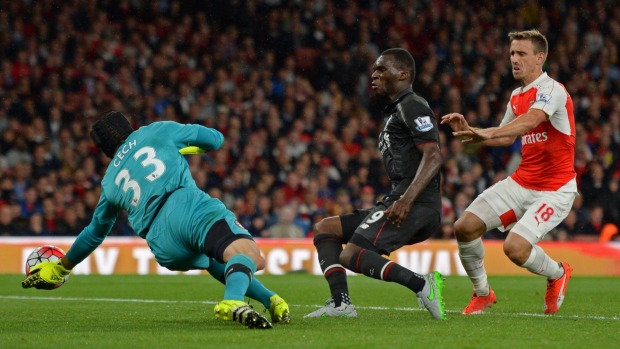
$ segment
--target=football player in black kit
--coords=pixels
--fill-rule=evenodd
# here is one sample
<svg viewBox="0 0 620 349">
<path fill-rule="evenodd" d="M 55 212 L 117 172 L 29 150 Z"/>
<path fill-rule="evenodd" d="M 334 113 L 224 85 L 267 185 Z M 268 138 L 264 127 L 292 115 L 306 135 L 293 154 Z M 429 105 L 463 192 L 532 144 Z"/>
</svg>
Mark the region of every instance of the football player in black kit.
<svg viewBox="0 0 620 349">
<path fill-rule="evenodd" d="M 379 280 L 398 283 L 412 290 L 417 296 L 420 305 L 425 307 L 434 318 L 444 320 L 446 316 L 443 300 L 443 276 L 438 272 L 432 272 L 425 276 L 416 273 L 384 257 L 402 246 L 414 244 L 426 240 L 439 228 L 441 219 L 440 180 L 439 170 L 442 163 L 442 156 L 440 152 L 438 126 L 433 112 L 425 99 L 413 92 L 412 86 L 415 76 L 415 61 L 408 51 L 398 48 L 392 48 L 383 52 L 373 64 L 371 78 L 373 90 L 377 95 L 387 97 L 391 101 L 384 109 L 384 126 L 379 138 L 379 146 L 387 173 L 392 183 L 392 192 L 371 209 L 359 210 L 349 214 L 325 218 L 316 224 L 314 241 L 323 273 L 330 287 L 331 295 L 323 307 L 305 316 L 308 317 L 356 317 L 357 313 L 349 297 L 345 268 Z M 343 250 L 342 243 L 347 243 Z"/>
</svg>

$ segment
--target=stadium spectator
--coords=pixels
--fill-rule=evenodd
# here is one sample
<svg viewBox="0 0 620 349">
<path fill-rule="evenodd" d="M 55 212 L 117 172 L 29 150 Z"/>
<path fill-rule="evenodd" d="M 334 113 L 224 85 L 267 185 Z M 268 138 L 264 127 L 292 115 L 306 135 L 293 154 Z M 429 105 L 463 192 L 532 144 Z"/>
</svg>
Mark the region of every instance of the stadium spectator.
<svg viewBox="0 0 620 349">
<path fill-rule="evenodd" d="M 33 214 L 42 212 L 42 206 L 39 198 L 38 189 L 34 186 L 30 186 L 26 189 L 23 200 L 19 201 L 20 207 L 20 212 L 19 216 L 22 218 L 27 219 Z"/>
<path fill-rule="evenodd" d="M 0 205 L 0 236 L 11 236 L 20 235 L 20 230 L 15 219 L 12 207 L 8 204 Z"/>
<path fill-rule="evenodd" d="M 571 209 L 566 218 L 555 228 L 549 233 L 549 237 L 556 241 L 566 241 L 573 240 L 576 236 L 578 232 L 578 219 L 576 211 L 573 209 Z"/>
<path fill-rule="evenodd" d="M 361 188 L 361 192 L 360 197 L 355 207 L 362 210 L 371 209 L 375 204 L 377 200 L 374 189 L 371 185 L 366 185 Z"/>
<path fill-rule="evenodd" d="M 328 205 L 337 189 L 345 186 L 352 174 L 364 185 L 355 157 L 350 159 L 351 173 L 336 172 L 334 153 L 343 148 L 332 147 L 350 117 L 359 118 L 359 128 L 354 144 L 374 143 L 380 131 L 377 121 L 367 117 L 379 113 L 380 105 L 370 98 L 369 80 L 365 71 L 379 52 L 395 43 L 416 51 L 420 78 L 413 84 L 440 115 L 460 109 L 471 124 L 486 127 L 498 124 L 502 116 L 496 112 L 509 102 L 505 87 L 514 85 L 498 37 L 510 31 L 523 29 L 525 23 L 513 15 L 530 5 L 521 1 L 509 0 L 505 10 L 469 2 L 382 2 L 302 3 L 303 11 L 292 10 L 288 3 L 260 1 L 232 3 L 222 2 L 170 2 L 171 6 L 151 6 L 136 2 L 91 3 L 80 1 L 68 3 L 29 1 L 8 1 L 0 20 L 0 129 L 0 179 L 13 181 L 16 162 L 33 161 L 29 186 L 38 182 L 38 172 L 51 171 L 49 186 L 62 187 L 67 176 L 58 176 L 56 168 L 75 169 L 75 158 L 61 149 L 78 149 L 77 165 L 92 159 L 100 177 L 108 161 L 96 152 L 84 133 L 95 119 L 97 110 L 123 109 L 141 117 L 135 121 L 142 124 L 164 119 L 194 122 L 223 131 L 237 127 L 235 117 L 243 120 L 235 146 L 217 151 L 218 163 L 209 169 L 203 189 L 219 186 L 239 161 L 246 161 L 243 148 L 257 152 L 275 174 L 279 169 L 269 152 L 290 130 L 294 119 L 304 119 L 304 136 L 311 136 L 307 149 L 332 162 L 328 190 L 320 189 L 323 205 Z M 613 1 L 585 3 L 564 1 L 540 3 L 537 12 L 527 18 L 555 43 L 554 54 L 547 59 L 548 75 L 564 83 L 574 100 L 577 134 L 576 171 L 579 186 L 581 173 L 593 159 L 605 163 L 605 182 L 620 170 L 617 157 L 620 140 L 620 71 L 618 67 L 619 23 Z M 519 144 L 512 149 L 465 147 L 463 155 L 482 167 L 482 177 L 488 179 L 479 192 L 491 185 L 496 173 L 513 166 L 507 161 L 517 159 Z M 381 165 L 368 166 L 368 182 L 378 194 L 389 194 L 389 182 Z M 54 165 L 41 171 L 36 148 L 44 148 Z M 444 159 L 451 159 L 452 134 L 442 130 Z M 441 185 L 447 200 L 453 201 L 459 189 L 446 181 Z M 278 87 L 285 96 L 272 92 L 280 67 L 286 75 Z M 269 194 L 283 183 L 260 183 L 260 192 Z M 283 162 L 284 176 L 293 168 L 293 159 Z M 258 138 L 265 142 L 265 150 L 247 140 Z M 349 42 L 342 42 L 343 33 L 355 33 Z M 265 26 L 258 18 L 277 18 Z M 79 18 L 89 25 L 77 25 L 71 18 Z M 223 16 L 218 14 L 245 13 L 257 15 Z M 354 18 L 354 31 L 344 18 Z M 370 158 L 378 160 L 376 146 Z M 277 45 L 270 33 L 278 33 Z M 49 194 L 39 190 L 40 200 Z M 208 155 L 196 160 L 212 161 Z M 354 191 L 350 200 L 359 200 Z M 318 74 L 335 70 L 333 75 Z M 357 72 L 343 77 L 345 71 Z M 227 109 L 228 115 L 217 113 Z"/>
<path fill-rule="evenodd" d="M 36 212 L 29 217 L 28 226 L 25 235 L 30 236 L 50 236 L 51 234 L 50 230 L 47 228 L 43 219 L 42 213 Z"/>
<path fill-rule="evenodd" d="M 604 208 L 604 218 L 605 222 L 615 224 L 616 226 L 620 226 L 620 176 L 618 176 L 610 179 L 608 183 L 608 190 L 603 194 L 605 195 L 601 198 L 601 202 Z"/>
<path fill-rule="evenodd" d="M 572 206 L 571 210 L 575 212 L 576 216 L 576 222 L 575 233 L 574 237 L 579 240 L 579 234 L 584 228 L 586 223 L 589 218 L 590 211 L 584 204 L 584 200 L 582 195 L 578 195 L 575 199 Z"/>
<path fill-rule="evenodd" d="M 452 223 L 442 223 L 438 233 L 435 238 L 446 240 L 451 240 L 455 239 L 454 228 L 454 224 Z"/>
<path fill-rule="evenodd" d="M 42 200 L 43 214 L 43 218 L 46 229 L 53 233 L 56 231 L 57 223 L 60 218 L 63 212 L 56 206 L 52 197 L 46 197 Z"/>
<path fill-rule="evenodd" d="M 55 225 L 54 235 L 63 236 L 77 236 L 88 222 L 81 220 L 78 215 L 77 209 L 77 205 L 73 205 L 66 208 L 61 219 L 57 220 L 56 227 Z"/>
<path fill-rule="evenodd" d="M 280 210 L 278 214 L 278 219 L 275 224 L 269 227 L 268 230 L 269 236 L 275 238 L 300 238 L 305 237 L 305 232 L 299 226 L 294 223 L 296 212 L 295 207 L 287 205 Z"/>
<path fill-rule="evenodd" d="M 548 76 L 542 68 L 548 55 L 548 43 L 546 37 L 536 29 L 509 33 L 511 63 L 513 76 L 522 86 L 513 91 L 500 127 L 478 128 L 470 126 L 462 114 L 452 113 L 442 116 L 442 124 L 448 124 L 465 143 L 477 143 L 487 146 L 510 146 L 521 135 L 523 150 L 523 159 L 517 170 L 509 177 L 486 190 L 473 201 L 455 224 L 455 234 L 457 239 L 460 259 L 474 287 L 474 293 L 470 302 L 463 310 L 463 314 L 479 314 L 496 302 L 496 297 L 488 282 L 484 262 L 484 249 L 481 237 L 488 231 L 497 228 L 508 232 L 503 246 L 504 252 L 513 263 L 547 279 L 547 291 L 545 297 L 545 314 L 555 314 L 562 304 L 572 269 L 567 262 L 559 263 L 551 259 L 537 243 L 566 217 L 577 194 L 576 174 L 574 169 L 575 145 L 574 111 L 572 98 L 563 86 Z"/>
<path fill-rule="evenodd" d="M 419 300 L 429 311 L 434 318 L 445 319 L 442 292 L 442 277 L 437 271 L 422 276 L 382 256 L 387 255 L 405 245 L 410 245 L 426 240 L 438 230 L 441 219 L 440 176 L 439 171 L 442 159 L 440 151 L 438 125 L 427 102 L 413 91 L 412 84 L 415 79 L 415 62 L 410 53 L 402 48 L 393 48 L 382 52 L 372 66 L 371 78 L 373 89 L 378 96 L 389 102 L 384 109 L 385 122 L 379 141 L 379 148 L 392 185 L 392 192 L 369 209 L 343 212 L 336 216 L 327 217 L 314 226 L 314 241 L 324 276 L 329 286 L 331 295 L 323 307 L 305 316 L 308 317 L 356 317 L 357 313 L 349 296 L 345 268 L 379 280 L 399 283 L 417 294 Z"/>
<path fill-rule="evenodd" d="M 580 233 L 582 240 L 596 241 L 599 240 L 600 235 L 604 225 L 604 210 L 603 206 L 599 204 L 595 204 L 590 208 L 588 219 L 584 227 L 580 229 Z"/>
<path fill-rule="evenodd" d="M 584 202 L 590 209 L 595 205 L 601 205 L 603 200 L 605 199 L 605 194 L 608 189 L 605 177 L 605 171 L 603 165 L 598 161 L 594 160 L 589 163 L 586 173 L 581 177 L 581 188 L 580 193 L 583 197 Z"/>
</svg>

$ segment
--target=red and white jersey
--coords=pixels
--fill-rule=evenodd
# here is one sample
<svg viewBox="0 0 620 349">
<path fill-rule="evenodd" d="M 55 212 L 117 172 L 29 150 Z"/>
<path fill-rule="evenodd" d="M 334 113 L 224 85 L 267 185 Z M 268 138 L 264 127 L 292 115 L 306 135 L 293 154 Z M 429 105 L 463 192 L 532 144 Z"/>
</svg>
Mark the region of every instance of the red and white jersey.
<svg viewBox="0 0 620 349">
<path fill-rule="evenodd" d="M 570 182 L 574 182 L 576 174 L 574 167 L 575 149 L 575 125 L 572 99 L 563 85 L 544 73 L 530 84 L 524 87 L 518 88 L 513 91 L 503 119 L 501 125 L 508 123 L 533 108 L 542 110 L 549 118 L 532 130 L 521 136 L 522 146 L 522 159 L 518 168 L 511 176 L 517 183 L 528 189 L 543 191 L 556 191 Z M 569 185 L 562 189 L 577 190 L 576 185 Z"/>
</svg>

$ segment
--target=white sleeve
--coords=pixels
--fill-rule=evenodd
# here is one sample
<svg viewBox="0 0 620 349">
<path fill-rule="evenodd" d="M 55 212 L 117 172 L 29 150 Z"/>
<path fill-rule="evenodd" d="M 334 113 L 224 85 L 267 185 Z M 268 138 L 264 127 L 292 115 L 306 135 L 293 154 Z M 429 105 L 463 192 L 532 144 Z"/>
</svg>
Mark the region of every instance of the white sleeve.
<svg viewBox="0 0 620 349">
<path fill-rule="evenodd" d="M 564 89 L 560 84 L 550 79 L 550 82 L 539 86 L 534 103 L 531 105 L 530 109 L 539 109 L 546 113 L 549 117 L 551 119 L 557 111 L 565 106 L 567 99 L 566 91 Z"/>
<path fill-rule="evenodd" d="M 505 114 L 499 126 L 501 127 L 502 126 L 510 122 L 516 118 L 516 117 L 512 109 L 512 107 L 510 101 L 507 104 Z"/>
</svg>

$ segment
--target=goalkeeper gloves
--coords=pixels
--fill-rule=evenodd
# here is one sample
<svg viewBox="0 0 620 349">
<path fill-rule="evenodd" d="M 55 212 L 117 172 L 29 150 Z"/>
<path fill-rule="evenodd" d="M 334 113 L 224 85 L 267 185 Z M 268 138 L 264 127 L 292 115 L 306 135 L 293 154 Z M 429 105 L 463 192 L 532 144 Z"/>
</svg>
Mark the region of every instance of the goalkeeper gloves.
<svg viewBox="0 0 620 349">
<path fill-rule="evenodd" d="M 57 287 L 64 282 L 66 276 L 70 274 L 71 270 L 65 268 L 61 260 L 53 262 L 42 262 L 31 268 L 29 276 L 22 281 L 22 288 L 29 288 L 33 287 L 39 289 L 52 289 Z"/>
<path fill-rule="evenodd" d="M 196 146 L 188 146 L 183 148 L 182 148 L 178 151 L 183 155 L 187 155 L 202 154 L 207 152 L 207 150 L 205 149 L 200 148 Z"/>
</svg>

